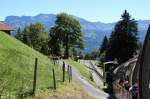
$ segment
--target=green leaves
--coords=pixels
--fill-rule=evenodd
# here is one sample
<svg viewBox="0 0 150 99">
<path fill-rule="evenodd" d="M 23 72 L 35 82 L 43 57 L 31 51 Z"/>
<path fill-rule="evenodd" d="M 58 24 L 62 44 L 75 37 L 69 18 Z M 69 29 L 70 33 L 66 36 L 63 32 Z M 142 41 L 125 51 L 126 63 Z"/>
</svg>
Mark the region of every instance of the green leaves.
<svg viewBox="0 0 150 99">
<path fill-rule="evenodd" d="M 48 42 L 48 34 L 45 30 L 42 24 L 38 23 L 34 24 L 30 24 L 30 25 L 25 27 L 21 32 L 20 28 L 17 33 L 17 37 L 16 38 L 20 40 L 24 43 L 31 47 L 32 47 L 38 51 L 44 53 L 42 54 L 47 54 L 48 52 L 48 46 L 47 48 Z"/>
<path fill-rule="evenodd" d="M 101 45 L 100 52 L 100 54 L 104 53 L 108 48 L 108 44 L 109 42 L 107 38 L 107 36 L 105 36 Z"/>
<path fill-rule="evenodd" d="M 117 24 L 115 26 L 114 31 L 113 31 L 109 40 L 109 47 L 106 53 L 106 56 L 107 60 L 114 60 L 116 58 L 118 59 L 119 63 L 125 62 L 126 61 L 131 58 L 132 58 L 136 51 L 137 47 L 137 40 L 138 42 L 137 33 L 138 30 L 137 23 L 134 19 L 131 19 L 131 17 L 129 13 L 125 10 L 123 14 L 121 16 L 121 20 L 117 22 Z"/>
<path fill-rule="evenodd" d="M 62 13 L 58 14 L 55 22 L 55 26 L 51 28 L 50 33 L 50 44 L 51 44 L 53 45 L 49 45 L 52 51 L 54 52 L 51 52 L 57 54 L 59 50 L 55 51 L 53 50 L 59 47 L 60 49 L 60 45 L 63 45 L 64 49 L 65 47 L 65 52 L 63 52 L 67 54 L 65 55 L 68 59 L 69 55 L 69 49 L 72 47 L 83 48 L 84 46 L 83 41 L 83 37 L 82 35 L 80 23 L 75 19 L 71 16 L 66 14 L 67 13 Z"/>
</svg>

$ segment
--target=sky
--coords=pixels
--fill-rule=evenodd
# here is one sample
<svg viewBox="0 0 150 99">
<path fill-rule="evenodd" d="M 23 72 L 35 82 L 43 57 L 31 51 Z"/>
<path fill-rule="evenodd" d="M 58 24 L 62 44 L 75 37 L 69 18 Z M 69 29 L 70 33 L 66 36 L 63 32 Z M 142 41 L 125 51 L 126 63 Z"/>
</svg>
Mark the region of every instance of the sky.
<svg viewBox="0 0 150 99">
<path fill-rule="evenodd" d="M 2 21 L 4 20 L 6 16 L 14 15 L 17 16 L 34 16 L 41 13 L 48 14 L 57 14 L 61 12 L 65 12 L 69 14 L 77 16 L 93 22 L 98 21 L 104 22 L 107 23 L 115 22 L 120 19 L 120 16 L 126 8 L 131 15 L 131 16 L 137 20 L 141 19 L 142 20 L 149 20 L 150 18 L 150 0 L 0 0 L 0 20 Z"/>
</svg>

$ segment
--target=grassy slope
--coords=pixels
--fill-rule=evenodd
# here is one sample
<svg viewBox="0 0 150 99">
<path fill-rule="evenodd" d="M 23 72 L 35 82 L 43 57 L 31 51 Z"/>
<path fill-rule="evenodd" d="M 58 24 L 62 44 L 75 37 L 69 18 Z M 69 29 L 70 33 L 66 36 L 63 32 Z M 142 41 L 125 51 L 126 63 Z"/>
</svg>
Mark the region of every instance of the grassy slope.
<svg viewBox="0 0 150 99">
<path fill-rule="evenodd" d="M 85 78 L 90 79 L 90 75 L 89 71 L 86 67 L 79 63 L 70 59 L 66 60 L 65 61 L 73 66 L 78 69 L 82 76 L 83 75 Z"/>
<path fill-rule="evenodd" d="M 6 95 L 11 94 L 15 95 L 22 92 L 24 92 L 22 93 L 28 92 L 33 89 L 32 88 L 34 65 L 35 58 L 37 57 L 39 61 L 38 68 L 37 87 L 38 90 L 53 86 L 52 85 L 52 73 L 51 73 L 53 65 L 51 61 L 46 57 L 34 50 L 23 44 L 19 41 L 13 38 L 2 32 L 0 32 L 0 93 L 3 87 L 4 88 L 3 95 Z M 55 66 L 56 74 L 57 77 L 56 77 L 59 82 L 60 80 L 61 74 L 60 69 L 58 66 Z"/>
<path fill-rule="evenodd" d="M 79 63 L 70 59 L 64 61 L 68 62 L 67 63 L 73 66 L 78 70 L 79 70 L 80 74 L 84 77 L 85 77 L 85 79 L 95 86 L 96 86 L 94 82 L 92 81 L 91 80 L 91 76 L 92 76 L 88 69 L 82 64 Z"/>
<path fill-rule="evenodd" d="M 55 93 L 52 91 L 47 90 L 43 91 L 40 91 L 37 95 L 36 97 L 28 97 L 25 99 L 97 99 L 94 97 L 89 96 L 86 92 L 83 91 L 78 83 L 79 82 L 72 81 L 74 82 L 68 83 L 65 82 L 62 86 L 57 89 Z"/>
<path fill-rule="evenodd" d="M 62 77 L 61 68 L 58 66 L 53 66 L 52 61 L 43 55 L 22 43 L 14 38 L 9 36 L 6 34 L 2 32 L 0 32 L 0 96 L 1 94 L 1 90 L 4 88 L 2 95 L 3 95 L 3 98 L 8 98 L 14 99 L 17 94 L 29 92 L 32 90 L 33 75 L 35 58 L 38 58 L 39 62 L 38 61 L 38 66 L 37 89 L 36 93 L 38 97 L 37 99 L 41 98 L 44 99 L 68 99 L 68 97 L 70 97 L 80 99 L 92 99 L 94 98 L 90 96 L 81 89 L 79 84 L 75 83 L 74 81 L 70 84 L 66 82 L 64 83 L 61 82 Z M 53 90 L 46 89 L 53 86 L 52 77 L 52 68 L 56 68 L 55 69 L 57 84 L 57 88 L 56 92 L 51 91 Z M 88 75 L 88 72 L 87 74 L 84 75 Z M 32 96 L 31 98 L 28 99 L 32 99 Z"/>
</svg>

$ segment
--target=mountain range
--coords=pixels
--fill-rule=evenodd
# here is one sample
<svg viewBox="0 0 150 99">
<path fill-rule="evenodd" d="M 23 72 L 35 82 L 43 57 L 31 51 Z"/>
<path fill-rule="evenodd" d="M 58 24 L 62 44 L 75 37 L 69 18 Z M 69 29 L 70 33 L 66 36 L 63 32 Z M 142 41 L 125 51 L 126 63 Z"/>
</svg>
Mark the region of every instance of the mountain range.
<svg viewBox="0 0 150 99">
<path fill-rule="evenodd" d="M 82 27 L 82 31 L 84 36 L 85 46 L 84 52 L 89 52 L 95 49 L 97 49 L 99 48 L 104 36 L 106 36 L 105 35 L 109 37 L 114 27 L 116 22 L 112 23 L 95 22 L 91 22 L 82 18 L 74 16 L 72 17 L 76 18 L 79 21 Z M 23 28 L 27 25 L 32 24 L 30 23 L 35 23 L 39 22 L 43 24 L 47 31 L 51 30 L 50 29 L 54 24 L 56 19 L 56 15 L 54 14 L 40 14 L 36 16 L 7 16 L 4 21 L 0 21 L 8 24 L 14 29 Z M 138 33 L 139 41 L 143 41 L 147 30 L 150 23 L 150 20 L 137 20 L 138 26 Z"/>
</svg>

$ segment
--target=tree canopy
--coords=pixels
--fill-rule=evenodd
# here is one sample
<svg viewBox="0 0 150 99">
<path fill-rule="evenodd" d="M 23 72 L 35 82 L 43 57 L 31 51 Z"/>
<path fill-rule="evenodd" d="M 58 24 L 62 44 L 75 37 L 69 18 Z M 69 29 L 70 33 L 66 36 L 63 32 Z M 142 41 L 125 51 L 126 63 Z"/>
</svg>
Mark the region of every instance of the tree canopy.
<svg viewBox="0 0 150 99">
<path fill-rule="evenodd" d="M 17 32 L 16 38 L 20 40 L 24 43 L 38 51 L 43 53 L 44 54 L 48 54 L 48 43 L 47 45 L 48 39 L 48 34 L 45 30 L 42 24 L 38 23 L 34 24 L 30 24 L 29 26 L 27 26 L 21 31 L 20 27 Z"/>
<path fill-rule="evenodd" d="M 70 56 L 69 53 L 70 48 L 77 48 L 81 49 L 84 48 L 83 37 L 81 30 L 81 28 L 80 24 L 76 19 L 69 15 L 65 13 L 61 13 L 57 15 L 54 27 L 51 28 L 50 33 L 49 48 L 50 46 L 51 51 L 56 51 L 53 53 L 58 53 L 61 49 L 59 48 L 63 47 L 65 49 L 64 56 L 66 58 L 68 58 Z M 57 52 L 56 50 L 54 49 L 57 49 Z"/>
<path fill-rule="evenodd" d="M 90 52 L 85 54 L 84 59 L 87 60 L 97 60 L 95 59 L 99 58 L 99 54 L 100 54 L 98 50 L 94 50 Z"/>
<path fill-rule="evenodd" d="M 123 14 L 121 16 L 121 20 L 117 22 L 114 28 L 114 32 L 113 30 L 109 40 L 109 47 L 106 53 L 106 59 L 109 60 L 115 60 L 113 59 L 117 58 L 118 62 L 121 63 L 126 61 L 131 58 L 132 58 L 136 51 L 137 47 L 137 40 L 138 42 L 137 33 L 138 29 L 137 26 L 137 22 L 133 19 L 132 19 L 130 15 L 127 11 L 126 9 Z"/>
<path fill-rule="evenodd" d="M 107 49 L 108 47 L 108 40 L 107 36 L 104 36 L 104 38 L 100 47 L 100 54 L 104 53 Z"/>
</svg>

